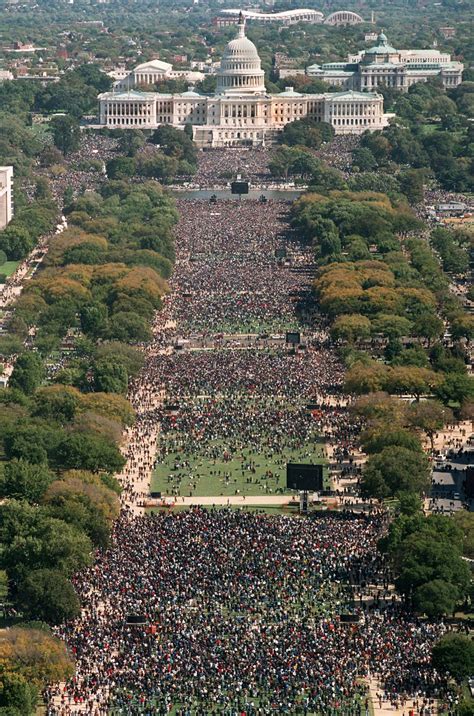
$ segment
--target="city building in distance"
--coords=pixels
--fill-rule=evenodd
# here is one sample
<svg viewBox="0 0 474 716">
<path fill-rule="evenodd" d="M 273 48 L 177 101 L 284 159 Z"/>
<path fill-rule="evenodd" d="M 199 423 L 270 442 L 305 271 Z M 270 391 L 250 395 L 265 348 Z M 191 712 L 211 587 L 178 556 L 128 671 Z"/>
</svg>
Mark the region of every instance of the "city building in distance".
<svg viewBox="0 0 474 716">
<path fill-rule="evenodd" d="M 376 45 L 355 55 L 349 55 L 346 62 L 336 62 L 309 66 L 306 71 L 307 75 L 344 88 L 360 91 L 375 88 L 380 85 L 406 91 L 415 83 L 422 82 L 439 76 L 445 88 L 454 88 L 462 82 L 463 63 L 452 61 L 450 55 L 435 49 L 419 50 L 397 50 L 390 45 L 385 34 L 381 32 L 378 36 Z"/>
<path fill-rule="evenodd" d="M 99 95 L 99 125 L 113 128 L 155 128 L 161 125 L 183 127 L 187 124 L 192 125 L 194 141 L 201 147 L 217 147 L 242 145 L 259 146 L 271 143 L 286 124 L 299 119 L 308 118 L 331 124 L 337 134 L 358 134 L 381 129 L 387 125 L 390 115 L 383 112 L 383 97 L 379 93 L 350 91 L 316 94 L 302 94 L 289 87 L 279 94 L 268 94 L 265 87 L 264 74 L 256 46 L 245 36 L 245 19 L 240 15 L 237 37 L 227 44 L 217 76 L 217 87 L 214 95 L 200 94 L 193 89 L 177 94 L 164 94 L 156 92 L 140 92 L 133 90 L 122 92 L 107 92 Z"/>
<path fill-rule="evenodd" d="M 13 217 L 13 166 L 2 166 L 0 169 L 0 230 L 5 228 L 9 223 Z"/>
<path fill-rule="evenodd" d="M 322 12 L 312 9 L 299 8 L 284 11 L 268 13 L 250 10 L 228 9 L 223 9 L 220 15 L 215 18 L 214 24 L 220 27 L 237 24 L 241 13 L 245 20 L 253 23 L 290 25 L 302 22 L 305 23 L 318 24 L 322 23 L 335 26 L 348 25 L 353 25 L 363 23 L 364 19 L 358 14 L 352 11 L 342 10 L 334 12 L 325 18 Z"/>
<path fill-rule="evenodd" d="M 289 25 L 301 22 L 314 23 L 323 23 L 324 16 L 322 12 L 312 9 L 294 9 L 285 11 L 268 13 L 248 10 L 242 11 L 238 9 L 223 9 L 221 12 L 221 17 L 216 20 L 227 18 L 231 18 L 236 25 L 242 15 L 246 21 L 264 23 L 264 24 L 273 23 L 280 23 L 285 25 Z"/>
</svg>

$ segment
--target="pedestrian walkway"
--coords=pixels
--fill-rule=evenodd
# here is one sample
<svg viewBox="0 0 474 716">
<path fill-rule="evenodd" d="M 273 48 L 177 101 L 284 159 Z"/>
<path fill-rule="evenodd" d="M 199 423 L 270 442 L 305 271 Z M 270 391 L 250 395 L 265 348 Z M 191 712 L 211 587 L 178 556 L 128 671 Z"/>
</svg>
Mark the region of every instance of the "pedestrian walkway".
<svg viewBox="0 0 474 716">
<path fill-rule="evenodd" d="M 370 677 L 367 681 L 369 685 L 369 693 L 373 709 L 374 716 L 422 716 L 436 716 L 440 713 L 438 707 L 436 700 L 412 698 L 407 699 L 400 703 L 400 698 L 396 704 L 386 700 L 383 688 L 375 677 Z"/>
</svg>

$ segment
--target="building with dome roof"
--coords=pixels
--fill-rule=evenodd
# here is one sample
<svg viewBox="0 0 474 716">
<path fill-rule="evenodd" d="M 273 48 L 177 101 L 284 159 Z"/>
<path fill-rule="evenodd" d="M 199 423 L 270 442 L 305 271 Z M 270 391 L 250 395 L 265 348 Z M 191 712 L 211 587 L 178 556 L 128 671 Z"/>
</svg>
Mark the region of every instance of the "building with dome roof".
<svg viewBox="0 0 474 716">
<path fill-rule="evenodd" d="M 360 51 L 357 55 L 350 55 L 345 62 L 328 63 L 321 65 L 312 65 L 306 69 L 306 74 L 346 89 L 363 90 L 370 90 L 379 86 L 391 87 L 406 92 L 411 85 L 436 77 L 440 78 L 445 88 L 453 88 L 462 82 L 463 63 L 452 61 L 450 55 L 434 49 L 424 50 L 398 50 L 391 46 L 383 30 L 378 36 L 376 45 L 369 49 Z"/>
<path fill-rule="evenodd" d="M 331 124 L 337 134 L 360 134 L 367 130 L 374 131 L 387 126 L 390 115 L 383 113 L 383 97 L 375 92 L 349 91 L 319 94 L 302 94 L 289 87 L 279 94 L 267 94 L 260 58 L 256 47 L 245 34 L 245 19 L 240 15 L 237 36 L 226 45 L 217 76 L 216 92 L 212 95 L 201 94 L 190 87 L 187 92 L 169 94 L 131 90 L 107 92 L 99 95 L 99 122 L 101 126 L 124 129 L 129 128 L 153 129 L 161 125 L 170 125 L 179 129 L 192 124 L 194 141 L 201 148 L 245 145 L 260 146 L 272 143 L 286 124 L 299 119 L 308 118 Z"/>
</svg>

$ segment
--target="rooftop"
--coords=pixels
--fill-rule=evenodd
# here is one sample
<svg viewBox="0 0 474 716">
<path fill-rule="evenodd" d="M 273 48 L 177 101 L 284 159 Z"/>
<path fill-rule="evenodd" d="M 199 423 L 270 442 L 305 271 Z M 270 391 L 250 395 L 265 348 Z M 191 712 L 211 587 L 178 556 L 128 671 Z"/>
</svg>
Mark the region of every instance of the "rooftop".
<svg viewBox="0 0 474 716">
<path fill-rule="evenodd" d="M 386 35 L 382 31 L 378 37 L 378 45 L 367 50 L 365 54 L 376 54 L 397 53 L 397 50 L 388 44 L 388 39 Z"/>
<path fill-rule="evenodd" d="M 133 71 L 140 71 L 150 69 L 148 70 L 153 70 L 168 71 L 172 69 L 172 65 L 157 59 L 156 59 L 141 64 L 135 67 Z"/>
<path fill-rule="evenodd" d="M 331 93 L 325 95 L 329 98 L 332 98 L 336 100 L 372 100 L 375 98 L 381 96 L 375 92 L 361 92 L 350 90 L 341 92 Z"/>
</svg>

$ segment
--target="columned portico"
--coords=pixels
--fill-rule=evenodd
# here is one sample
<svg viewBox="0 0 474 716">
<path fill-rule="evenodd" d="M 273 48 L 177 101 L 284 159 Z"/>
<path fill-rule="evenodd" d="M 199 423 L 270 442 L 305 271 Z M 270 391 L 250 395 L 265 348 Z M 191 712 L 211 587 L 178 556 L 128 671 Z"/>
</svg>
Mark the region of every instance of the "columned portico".
<svg viewBox="0 0 474 716">
<path fill-rule="evenodd" d="M 382 129 L 388 122 L 388 115 L 383 114 L 383 99 L 381 95 L 371 92 L 364 93 L 348 92 L 317 94 L 302 94 L 289 87 L 279 94 L 271 95 L 265 91 L 264 74 L 256 47 L 245 35 L 244 20 L 240 18 L 237 37 L 229 43 L 224 51 L 215 95 L 203 95 L 191 88 L 180 94 L 151 93 L 134 91 L 117 93 L 109 92 L 99 95 L 100 124 L 107 127 L 152 129 L 163 124 L 181 128 L 191 124 L 194 139 L 199 147 L 250 145 L 259 146 L 271 143 L 286 124 L 307 117 L 319 121 L 326 121 L 334 127 L 336 133 L 361 133 L 366 130 Z"/>
</svg>

